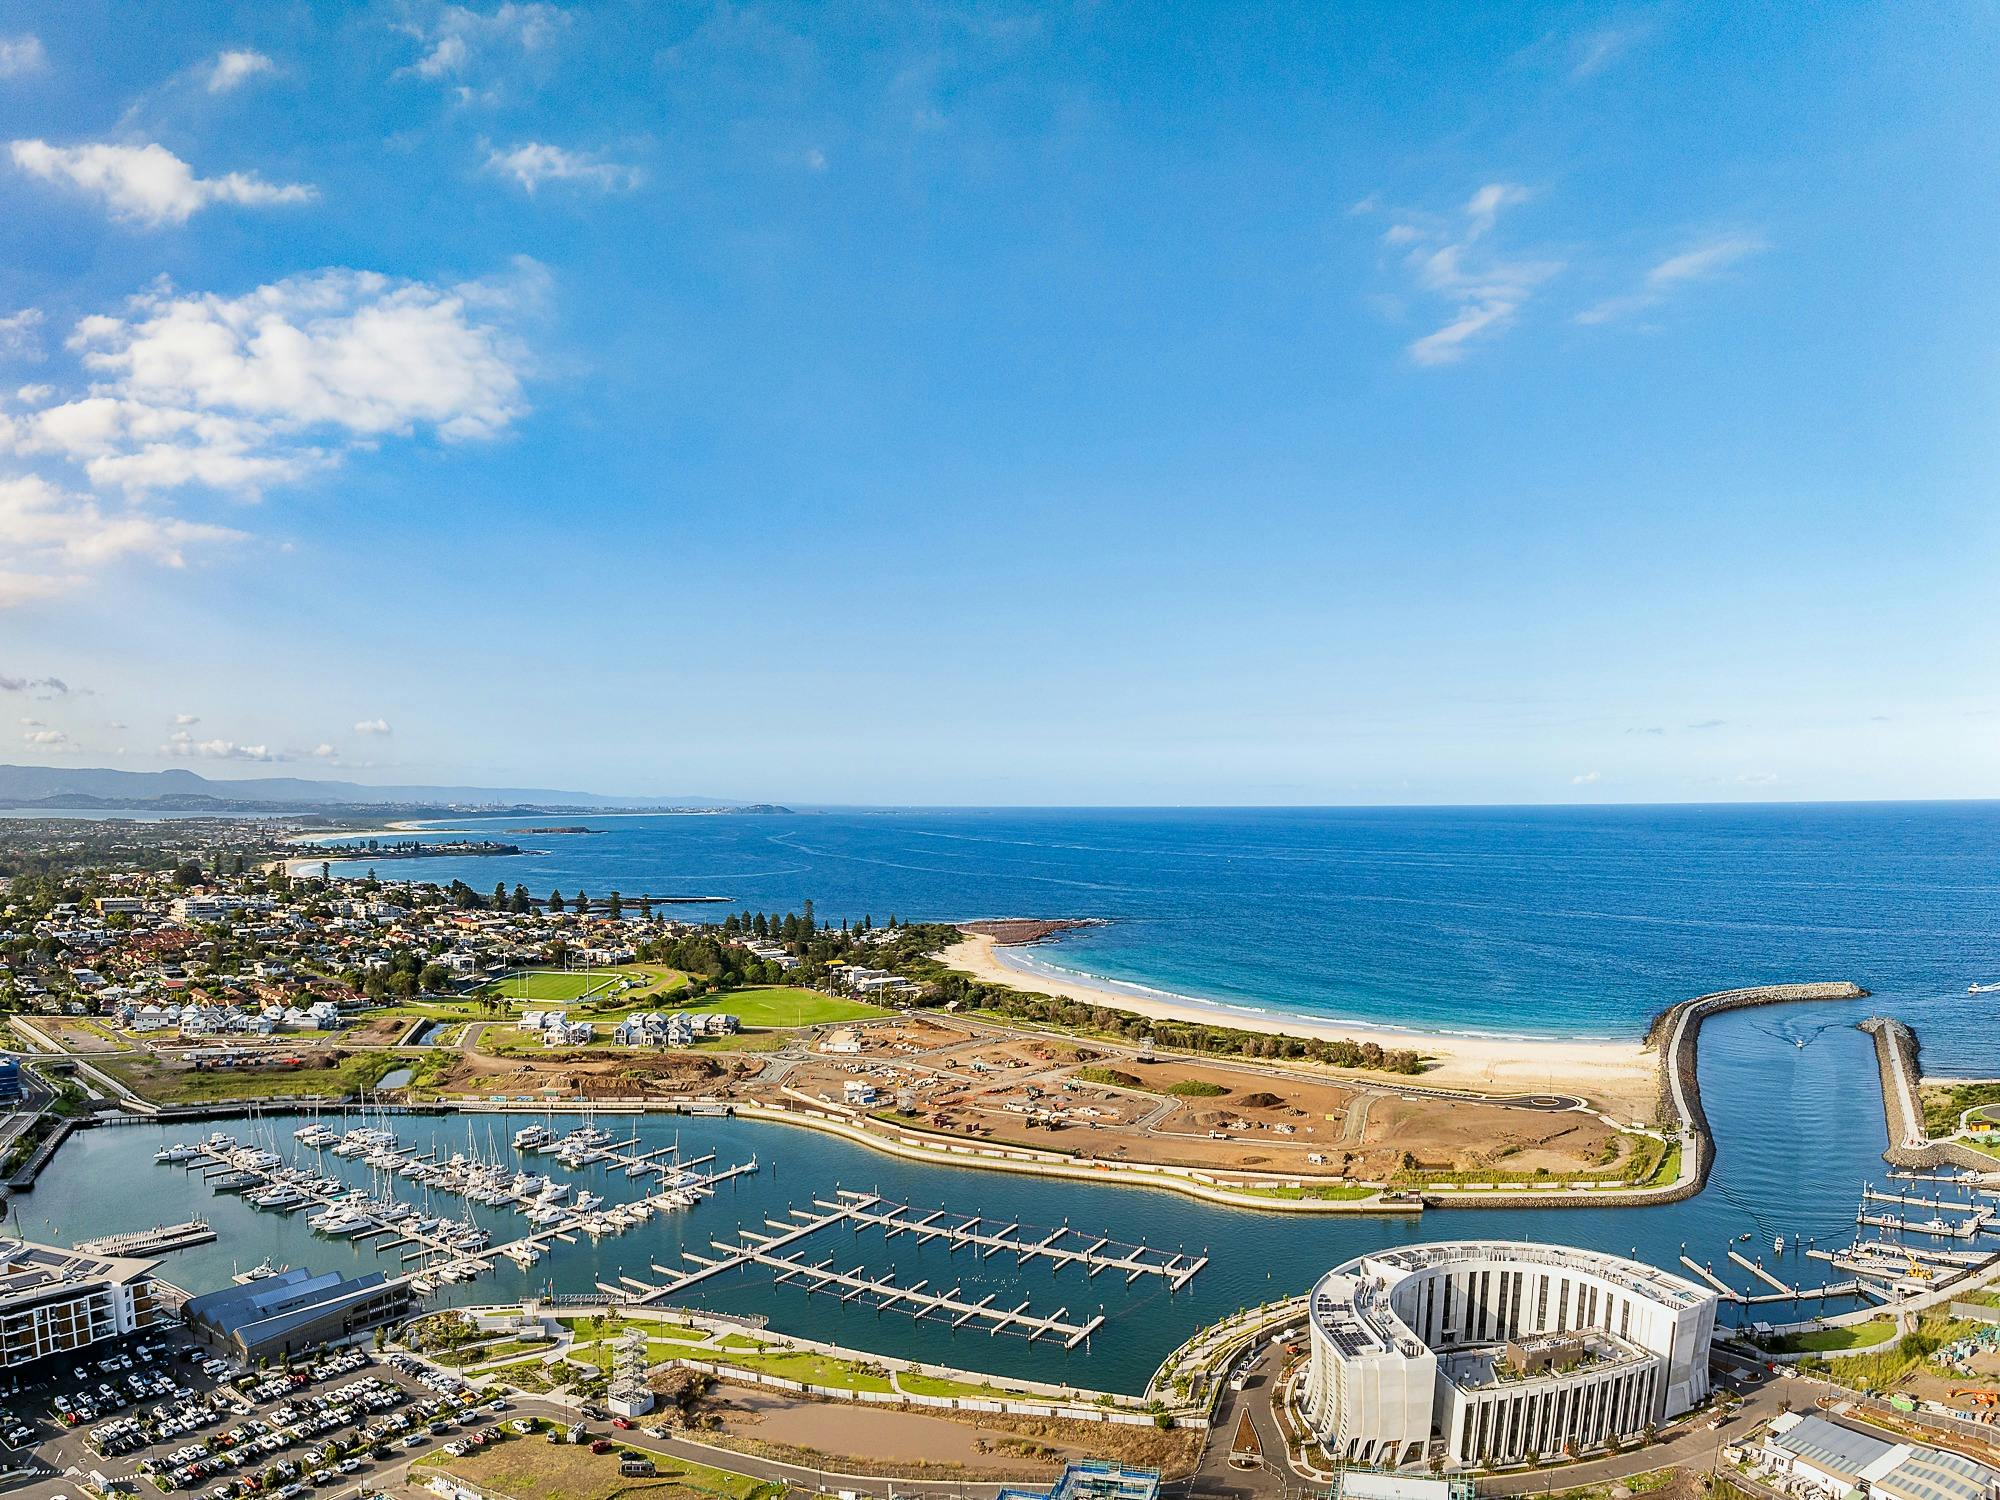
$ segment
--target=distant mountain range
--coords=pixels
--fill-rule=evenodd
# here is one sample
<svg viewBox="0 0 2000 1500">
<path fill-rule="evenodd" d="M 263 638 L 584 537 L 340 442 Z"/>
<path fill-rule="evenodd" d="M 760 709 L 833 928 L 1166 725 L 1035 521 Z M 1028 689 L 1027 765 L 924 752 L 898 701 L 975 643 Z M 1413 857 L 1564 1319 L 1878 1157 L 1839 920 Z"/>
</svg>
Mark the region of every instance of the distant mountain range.
<svg viewBox="0 0 2000 1500">
<path fill-rule="evenodd" d="M 110 769 L 0 765 L 0 807 L 103 808 L 125 807 L 191 811 L 202 810 L 369 807 L 527 810 L 561 808 L 629 809 L 656 808 L 718 810 L 740 806 L 727 800 L 698 796 L 630 797 L 548 789 L 410 785 L 380 786 L 282 776 L 219 780 L 181 769 L 147 772 Z"/>
</svg>

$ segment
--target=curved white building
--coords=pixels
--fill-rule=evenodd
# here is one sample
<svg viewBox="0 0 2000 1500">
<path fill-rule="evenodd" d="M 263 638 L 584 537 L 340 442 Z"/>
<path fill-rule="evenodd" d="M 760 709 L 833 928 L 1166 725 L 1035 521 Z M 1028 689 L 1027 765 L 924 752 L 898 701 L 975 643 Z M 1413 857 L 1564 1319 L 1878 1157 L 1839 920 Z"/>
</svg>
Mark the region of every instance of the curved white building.
<svg viewBox="0 0 2000 1500">
<path fill-rule="evenodd" d="M 1462 1241 L 1427 1244 L 1361 1256 L 1325 1274 L 1312 1290 L 1309 1315 L 1310 1365 L 1300 1405 L 1330 1455 L 1345 1462 L 1397 1466 L 1423 1460 L 1435 1450 L 1448 1467 L 1509 1463 L 1585 1449 L 1639 1433 L 1699 1403 L 1708 1394 L 1708 1363 L 1717 1299 L 1713 1292 L 1642 1263 L 1583 1249 L 1520 1242 Z"/>
</svg>

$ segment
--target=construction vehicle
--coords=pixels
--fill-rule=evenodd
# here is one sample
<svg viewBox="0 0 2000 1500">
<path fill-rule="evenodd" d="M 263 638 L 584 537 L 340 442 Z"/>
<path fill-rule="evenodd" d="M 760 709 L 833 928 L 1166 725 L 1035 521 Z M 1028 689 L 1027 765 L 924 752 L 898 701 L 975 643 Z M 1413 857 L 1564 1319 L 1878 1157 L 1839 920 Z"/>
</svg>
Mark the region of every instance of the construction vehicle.
<svg viewBox="0 0 2000 1500">
<path fill-rule="evenodd" d="M 1933 1279 L 1934 1273 L 1931 1268 L 1922 1265 L 1906 1251 L 1906 1260 L 1908 1267 L 1908 1274 L 1912 1279 L 1926 1282 Z"/>
<path fill-rule="evenodd" d="M 1951 1391 L 1951 1398 L 1955 1400 L 1963 1398 L 1969 1401 L 1973 1406 L 1985 1408 L 2000 1407 L 2000 1391 L 1977 1388 L 1962 1388 Z"/>
</svg>

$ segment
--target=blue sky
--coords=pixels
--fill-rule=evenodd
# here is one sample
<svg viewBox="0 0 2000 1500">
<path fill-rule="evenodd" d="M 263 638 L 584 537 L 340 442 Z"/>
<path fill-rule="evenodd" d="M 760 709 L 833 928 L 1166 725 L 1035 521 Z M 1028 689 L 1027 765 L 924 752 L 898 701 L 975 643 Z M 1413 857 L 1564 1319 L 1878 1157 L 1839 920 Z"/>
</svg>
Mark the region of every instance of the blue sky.
<svg viewBox="0 0 2000 1500">
<path fill-rule="evenodd" d="M 1996 14 L 1991 7 L 706 5 L 15 4 L 0 17 L 0 760 L 842 801 L 1132 803 L 1643 800 L 2000 794 L 1995 635 Z"/>
</svg>

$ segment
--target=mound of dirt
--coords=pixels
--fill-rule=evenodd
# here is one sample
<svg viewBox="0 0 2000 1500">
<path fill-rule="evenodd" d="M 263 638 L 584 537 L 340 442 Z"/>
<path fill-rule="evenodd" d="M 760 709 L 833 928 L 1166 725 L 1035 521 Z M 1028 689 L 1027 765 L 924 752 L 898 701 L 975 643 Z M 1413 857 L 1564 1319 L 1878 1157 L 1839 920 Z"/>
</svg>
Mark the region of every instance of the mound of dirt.
<svg viewBox="0 0 2000 1500">
<path fill-rule="evenodd" d="M 1284 1106 L 1286 1102 L 1282 1097 L 1266 1091 L 1257 1091 L 1241 1097 L 1236 1101 L 1239 1107 L 1250 1109 L 1266 1109 Z"/>
</svg>

